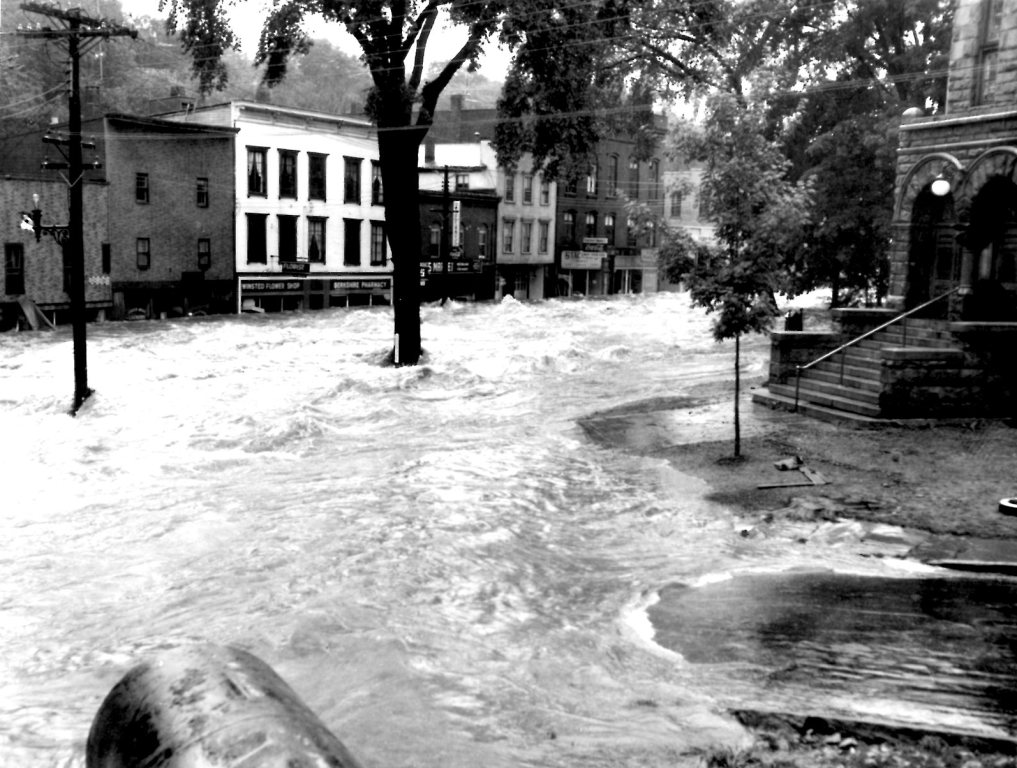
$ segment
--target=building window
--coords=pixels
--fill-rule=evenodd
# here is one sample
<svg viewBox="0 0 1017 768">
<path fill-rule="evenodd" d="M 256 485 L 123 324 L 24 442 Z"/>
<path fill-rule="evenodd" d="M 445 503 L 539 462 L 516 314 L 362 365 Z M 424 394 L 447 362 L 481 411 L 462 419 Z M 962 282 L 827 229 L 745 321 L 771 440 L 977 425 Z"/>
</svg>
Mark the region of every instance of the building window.
<svg viewBox="0 0 1017 768">
<path fill-rule="evenodd" d="M 542 175 L 540 185 L 540 204 L 544 206 L 549 205 L 550 195 L 550 182 L 543 178 Z"/>
<path fill-rule="evenodd" d="M 297 198 L 297 152 L 289 150 L 279 150 L 279 198 Z"/>
<path fill-rule="evenodd" d="M 565 211 L 563 214 L 563 233 L 568 242 L 574 243 L 576 239 L 576 215 L 574 211 Z"/>
<path fill-rule="evenodd" d="M 373 205 L 384 205 L 384 195 L 381 168 L 379 161 L 372 161 L 372 174 L 371 201 Z"/>
<path fill-rule="evenodd" d="M 608 183 L 607 196 L 614 197 L 618 195 L 619 171 L 619 159 L 617 155 L 611 155 L 608 159 L 608 166 L 607 181 Z"/>
<path fill-rule="evenodd" d="M 385 266 L 387 262 L 387 243 L 385 233 L 385 226 L 383 222 L 371 221 L 371 239 L 370 262 L 370 266 Z"/>
<path fill-rule="evenodd" d="M 325 263 L 326 259 L 326 219 L 321 217 L 308 217 L 308 235 L 307 258 L 309 262 L 316 263 Z"/>
<path fill-rule="evenodd" d="M 655 247 L 657 245 L 656 226 L 654 222 L 647 222 L 647 246 L 651 247 Z"/>
<path fill-rule="evenodd" d="M 520 252 L 524 254 L 531 254 L 532 246 L 533 221 L 521 221 Z"/>
<path fill-rule="evenodd" d="M 616 217 L 614 213 L 607 213 L 604 217 L 604 235 L 607 240 L 607 245 L 611 246 L 615 244 L 616 222 Z"/>
<path fill-rule="evenodd" d="M 598 166 L 595 162 L 590 164 L 586 180 L 586 192 L 588 196 L 596 196 L 598 191 Z"/>
<path fill-rule="evenodd" d="M 266 264 L 267 260 L 266 226 L 267 214 L 246 214 L 247 228 L 247 262 Z"/>
<path fill-rule="evenodd" d="M 544 254 L 548 253 L 549 245 L 549 221 L 540 221 L 538 225 L 538 251 L 540 254 Z"/>
<path fill-rule="evenodd" d="M 441 225 L 435 222 L 430 225 L 429 230 L 428 253 L 431 257 L 436 257 L 440 255 L 441 238 L 442 230 Z"/>
<path fill-rule="evenodd" d="M 626 245 L 631 247 L 638 245 L 638 240 L 635 227 L 635 220 L 629 217 L 626 222 Z"/>
<path fill-rule="evenodd" d="M 516 174 L 506 174 L 505 183 L 504 198 L 505 202 L 515 202 L 515 192 Z"/>
<path fill-rule="evenodd" d="M 206 177 L 198 177 L 196 180 L 196 206 L 202 208 L 207 208 L 209 205 L 209 179 Z"/>
<path fill-rule="evenodd" d="M 197 242 L 197 263 L 198 269 L 204 272 L 210 268 L 211 264 L 210 238 L 199 238 Z"/>
<path fill-rule="evenodd" d="M 278 233 L 278 258 L 280 262 L 295 262 L 297 259 L 297 229 L 298 217 L 290 215 L 277 215 Z"/>
<path fill-rule="evenodd" d="M 138 204 L 148 204 L 150 200 L 149 175 L 146 173 L 137 173 L 135 187 L 135 199 Z"/>
<path fill-rule="evenodd" d="M 528 173 L 522 175 L 522 202 L 525 204 L 532 204 L 533 200 L 533 175 Z"/>
<path fill-rule="evenodd" d="M 562 193 L 564 196 L 575 197 L 577 193 L 577 181 L 575 177 L 566 180 Z"/>
<path fill-rule="evenodd" d="M 585 237 L 591 238 L 596 237 L 597 229 L 597 216 L 596 212 L 587 212 L 585 215 Z"/>
<path fill-rule="evenodd" d="M 455 190 L 467 190 L 470 188 L 469 181 L 469 175 L 465 173 L 455 173 Z"/>
<path fill-rule="evenodd" d="M 149 238 L 136 238 L 136 265 L 139 270 L 146 270 L 150 268 L 151 264 L 150 242 Z"/>
<path fill-rule="evenodd" d="M 344 266 L 361 266 L 361 249 L 360 236 L 361 220 L 348 219 L 344 219 Z"/>
<path fill-rule="evenodd" d="M 478 258 L 482 259 L 486 259 L 488 255 L 488 246 L 489 228 L 487 224 L 482 224 L 478 226 L 477 234 L 478 254 Z"/>
<path fill-rule="evenodd" d="M 660 195 L 659 176 L 659 161 L 655 159 L 650 162 L 649 169 L 649 182 L 650 186 L 649 191 L 649 195 L 650 199 L 659 199 Z"/>
<path fill-rule="evenodd" d="M 326 200 L 326 167 L 327 155 L 314 153 L 309 153 L 308 158 L 308 198 L 311 200 L 318 200 L 322 201 Z"/>
<path fill-rule="evenodd" d="M 674 218 L 680 218 L 681 216 L 682 201 L 683 197 L 681 191 L 672 191 L 670 195 L 670 216 Z"/>
<path fill-rule="evenodd" d="M 982 19 L 975 77 L 975 85 L 974 104 L 993 103 L 996 84 L 1001 25 L 1003 6 L 1003 0 L 982 0 Z"/>
<path fill-rule="evenodd" d="M 515 220 L 507 219 L 503 221 L 503 230 L 502 234 L 503 248 L 503 253 L 514 253 L 514 247 Z"/>
<path fill-rule="evenodd" d="M 264 197 L 267 196 L 267 190 L 265 173 L 266 165 L 267 150 L 263 148 L 257 148 L 247 147 L 247 163 L 248 195 Z"/>
<path fill-rule="evenodd" d="M 25 293 L 24 255 L 23 243 L 5 243 L 5 274 L 4 293 L 11 295 L 21 295 Z"/>
<path fill-rule="evenodd" d="M 359 204 L 361 200 L 361 158 L 356 158 L 346 157 L 344 160 L 344 202 Z"/>
<path fill-rule="evenodd" d="M 111 272 L 111 248 L 109 243 L 101 243 L 101 268 L 102 274 L 109 275 Z"/>
<path fill-rule="evenodd" d="M 637 158 L 631 157 L 629 161 L 629 182 L 630 196 L 634 199 L 638 199 L 640 195 L 639 184 L 640 186 L 639 169 L 639 162 Z"/>
</svg>

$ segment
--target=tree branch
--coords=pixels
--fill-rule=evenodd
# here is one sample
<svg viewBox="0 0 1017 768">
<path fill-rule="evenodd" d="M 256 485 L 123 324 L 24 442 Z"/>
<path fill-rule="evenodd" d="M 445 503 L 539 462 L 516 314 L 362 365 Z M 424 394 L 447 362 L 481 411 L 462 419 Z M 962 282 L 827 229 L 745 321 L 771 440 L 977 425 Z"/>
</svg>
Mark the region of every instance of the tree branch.
<svg viewBox="0 0 1017 768">
<path fill-rule="evenodd" d="M 471 29 L 470 37 L 460 50 L 448 63 L 437 77 L 425 84 L 421 91 L 422 101 L 417 123 L 419 125 L 431 125 L 438 97 L 464 63 L 469 60 L 479 48 L 484 35 L 484 29 L 479 25 L 473 25 Z"/>
<path fill-rule="evenodd" d="M 405 45 L 407 51 L 416 42 L 415 60 L 409 84 L 410 90 L 415 91 L 418 87 L 422 79 L 428 40 L 437 16 L 438 2 L 431 2 L 418 17 L 406 38 Z"/>
</svg>

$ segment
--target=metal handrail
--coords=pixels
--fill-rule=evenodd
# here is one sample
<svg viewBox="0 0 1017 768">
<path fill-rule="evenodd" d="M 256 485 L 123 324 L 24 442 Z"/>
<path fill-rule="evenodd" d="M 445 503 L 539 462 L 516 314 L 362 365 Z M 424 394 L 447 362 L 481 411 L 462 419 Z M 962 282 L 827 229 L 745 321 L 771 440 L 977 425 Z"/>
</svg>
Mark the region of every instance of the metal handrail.
<svg viewBox="0 0 1017 768">
<path fill-rule="evenodd" d="M 796 373 L 794 411 L 798 410 L 800 382 L 801 373 L 815 365 L 836 355 L 844 352 L 850 347 L 864 340 L 898 322 L 941 300 L 950 296 L 959 291 L 962 286 L 957 286 L 949 291 L 925 302 L 858 336 L 804 365 L 796 365 Z M 845 358 L 842 356 L 840 379 L 843 383 Z M 904 342 L 906 345 L 906 323 L 904 329 Z"/>
</svg>

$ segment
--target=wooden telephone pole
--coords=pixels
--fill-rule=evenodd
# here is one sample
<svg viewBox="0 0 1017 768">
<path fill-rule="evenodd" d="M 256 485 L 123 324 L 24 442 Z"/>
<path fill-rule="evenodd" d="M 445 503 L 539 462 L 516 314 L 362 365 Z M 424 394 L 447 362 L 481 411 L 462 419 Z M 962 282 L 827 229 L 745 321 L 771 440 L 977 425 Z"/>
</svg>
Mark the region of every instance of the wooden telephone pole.
<svg viewBox="0 0 1017 768">
<path fill-rule="evenodd" d="M 40 15 L 56 23 L 55 27 L 45 26 L 17 31 L 21 37 L 61 41 L 65 44 L 70 61 L 70 72 L 68 137 L 64 139 L 47 135 L 44 142 L 67 146 L 66 163 L 43 163 L 43 169 L 68 169 L 68 175 L 64 177 L 69 187 L 69 223 L 66 227 L 41 225 L 41 213 L 33 211 L 36 237 L 49 233 L 65 250 L 65 255 L 71 266 L 70 292 L 73 336 L 75 389 L 71 414 L 75 414 L 92 392 L 87 383 L 85 279 L 83 236 L 83 180 L 84 166 L 82 158 L 80 79 L 80 55 L 95 43 L 116 36 L 129 36 L 136 39 L 137 32 L 102 19 L 89 18 L 78 8 L 62 9 L 53 5 L 38 3 L 25 3 L 20 6 L 22 10 Z"/>
</svg>

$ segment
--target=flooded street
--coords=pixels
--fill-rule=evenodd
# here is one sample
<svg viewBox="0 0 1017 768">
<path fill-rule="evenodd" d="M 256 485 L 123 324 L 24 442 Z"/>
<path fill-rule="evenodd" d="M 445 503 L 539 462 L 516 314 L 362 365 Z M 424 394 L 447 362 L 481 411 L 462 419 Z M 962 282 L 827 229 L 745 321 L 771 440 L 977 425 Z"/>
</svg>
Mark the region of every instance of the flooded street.
<svg viewBox="0 0 1017 768">
<path fill-rule="evenodd" d="M 715 689 L 715 670 L 652 643 L 647 611 L 663 587 L 733 572 L 823 567 L 871 575 L 903 576 L 892 559 L 860 558 L 851 546 L 788 547 L 777 540 L 745 540 L 730 512 L 704 499 L 704 484 L 659 461 L 590 442 L 576 423 L 582 416 L 635 401 L 712 394 L 715 405 L 689 410 L 689 434 L 729 437 L 733 344 L 713 342 L 706 317 L 682 293 L 602 299 L 423 308 L 424 364 L 411 368 L 383 367 L 393 322 L 386 308 L 97 325 L 89 328 L 89 384 L 97 391 L 76 419 L 66 415 L 72 389 L 71 333 L 0 335 L 0 461 L 5 475 L 0 535 L 0 766 L 83 766 L 87 729 L 104 695 L 129 667 L 156 650 L 201 641 L 240 646 L 270 663 L 367 768 L 401 766 L 675 766 L 696 747 L 737 742 L 744 734 L 722 713 L 732 697 Z M 743 376 L 760 380 L 769 350 L 766 338 L 743 341 Z"/>
</svg>

